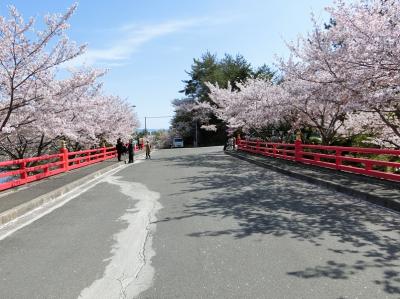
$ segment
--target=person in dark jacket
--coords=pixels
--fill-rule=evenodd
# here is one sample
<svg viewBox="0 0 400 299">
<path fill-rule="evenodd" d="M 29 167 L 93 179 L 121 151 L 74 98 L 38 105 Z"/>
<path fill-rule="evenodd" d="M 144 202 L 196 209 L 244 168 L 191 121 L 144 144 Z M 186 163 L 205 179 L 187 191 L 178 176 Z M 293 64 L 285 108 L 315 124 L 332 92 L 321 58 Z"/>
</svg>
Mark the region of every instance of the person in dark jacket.
<svg viewBox="0 0 400 299">
<path fill-rule="evenodd" d="M 128 163 L 133 163 L 134 161 L 134 149 L 133 140 L 131 139 L 130 138 L 127 149 L 128 153 Z"/>
<path fill-rule="evenodd" d="M 227 135 L 226 135 L 224 143 L 223 151 L 225 151 L 227 149 L 229 140 L 229 136 Z"/>
<path fill-rule="evenodd" d="M 125 147 L 124 146 L 121 140 L 121 138 L 119 138 L 118 137 L 116 146 L 118 161 L 121 161 L 121 157 L 124 152 Z"/>
</svg>

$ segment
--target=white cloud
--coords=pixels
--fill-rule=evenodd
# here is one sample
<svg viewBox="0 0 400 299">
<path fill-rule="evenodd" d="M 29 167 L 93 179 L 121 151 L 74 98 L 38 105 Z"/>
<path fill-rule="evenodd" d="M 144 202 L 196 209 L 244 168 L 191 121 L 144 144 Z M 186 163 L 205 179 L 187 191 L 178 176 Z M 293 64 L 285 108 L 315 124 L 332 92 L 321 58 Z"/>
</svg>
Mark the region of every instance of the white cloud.
<svg viewBox="0 0 400 299">
<path fill-rule="evenodd" d="M 159 37 L 172 34 L 200 26 L 216 26 L 220 24 L 231 22 L 233 18 L 212 18 L 205 17 L 203 18 L 195 18 L 183 20 L 177 20 L 144 26 L 140 26 L 133 24 L 127 24 L 115 30 L 116 34 L 121 36 L 116 42 L 110 41 L 109 42 L 112 46 L 104 48 L 92 48 L 88 47 L 86 53 L 70 62 L 65 66 L 69 67 L 78 66 L 83 64 L 88 65 L 99 64 L 107 66 L 116 65 L 123 65 L 124 61 L 130 58 L 133 53 L 146 43 Z"/>
</svg>

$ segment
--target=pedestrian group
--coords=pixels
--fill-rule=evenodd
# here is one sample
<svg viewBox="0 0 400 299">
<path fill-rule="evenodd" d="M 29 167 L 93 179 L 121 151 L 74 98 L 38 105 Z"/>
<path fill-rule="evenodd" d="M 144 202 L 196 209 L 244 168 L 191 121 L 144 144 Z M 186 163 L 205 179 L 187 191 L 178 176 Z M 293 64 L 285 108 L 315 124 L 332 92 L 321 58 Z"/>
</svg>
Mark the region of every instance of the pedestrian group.
<svg viewBox="0 0 400 299">
<path fill-rule="evenodd" d="M 118 161 L 120 161 L 124 160 L 125 163 L 133 163 L 134 161 L 134 148 L 133 139 L 130 139 L 128 143 L 124 144 L 121 139 L 122 138 L 118 138 L 116 146 Z M 151 146 L 149 142 L 150 141 L 146 141 L 145 147 L 146 159 L 151 159 L 150 153 L 151 151 Z M 128 157 L 128 162 L 126 156 L 126 154 Z"/>
</svg>

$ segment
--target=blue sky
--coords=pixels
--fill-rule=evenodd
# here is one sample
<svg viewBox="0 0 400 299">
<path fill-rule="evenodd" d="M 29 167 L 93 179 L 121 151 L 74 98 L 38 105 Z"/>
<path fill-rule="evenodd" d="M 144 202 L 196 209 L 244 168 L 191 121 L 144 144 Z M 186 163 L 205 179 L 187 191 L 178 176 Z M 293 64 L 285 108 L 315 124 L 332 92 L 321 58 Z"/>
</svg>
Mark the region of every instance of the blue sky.
<svg viewBox="0 0 400 299">
<path fill-rule="evenodd" d="M 73 63 L 78 65 L 84 62 L 89 65 L 110 70 L 103 80 L 106 92 L 126 97 L 134 105 L 143 127 L 145 116 L 167 116 L 173 114 L 171 99 L 183 97 L 178 91 L 183 88 L 182 80 L 187 79 L 185 70 L 189 70 L 193 60 L 208 51 L 222 57 L 224 53 L 241 54 L 254 66 L 265 64 L 272 65 L 275 60 L 275 55 L 282 56 L 289 55 L 284 42 L 294 40 L 300 34 L 304 34 L 311 29 L 310 15 L 312 11 L 319 20 L 324 21 L 328 18 L 323 8 L 332 4 L 332 0 L 279 0 L 205 0 L 199 1 L 177 0 L 156 0 L 150 1 L 128 0 L 100 1 L 81 0 L 76 12 L 70 21 L 69 37 L 77 43 L 88 43 L 88 52 Z M 31 16 L 36 16 L 39 24 L 44 14 L 64 12 L 74 1 L 60 0 L 2 0 L 0 4 L 0 15 L 6 15 L 8 3 L 16 6 L 26 19 Z M 147 128 L 169 128 L 169 118 L 152 119 L 147 120 Z"/>
</svg>

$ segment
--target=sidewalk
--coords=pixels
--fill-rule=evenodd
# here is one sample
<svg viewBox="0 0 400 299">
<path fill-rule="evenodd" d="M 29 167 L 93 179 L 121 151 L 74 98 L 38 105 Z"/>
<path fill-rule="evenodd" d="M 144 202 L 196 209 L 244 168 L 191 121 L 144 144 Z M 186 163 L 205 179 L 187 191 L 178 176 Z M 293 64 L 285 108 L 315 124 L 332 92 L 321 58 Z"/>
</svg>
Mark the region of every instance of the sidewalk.
<svg viewBox="0 0 400 299">
<path fill-rule="evenodd" d="M 240 151 L 226 151 L 225 153 L 238 158 L 255 164 L 308 182 L 362 199 L 400 212 L 400 183 L 382 180 L 375 178 L 349 173 L 322 168 L 315 166 L 298 163 L 286 160 L 256 155 Z"/>
<path fill-rule="evenodd" d="M 102 174 L 120 166 L 124 162 L 119 162 L 115 159 L 111 159 L 88 166 L 80 168 L 54 176 L 35 182 L 30 183 L 19 187 L 0 192 L 0 225 L 4 224 L 38 207 L 43 204 L 56 198 L 86 182 Z"/>
</svg>

